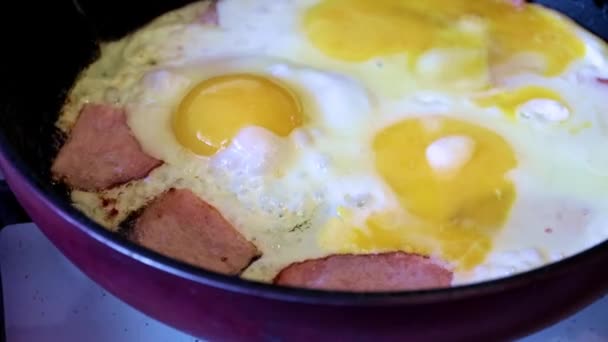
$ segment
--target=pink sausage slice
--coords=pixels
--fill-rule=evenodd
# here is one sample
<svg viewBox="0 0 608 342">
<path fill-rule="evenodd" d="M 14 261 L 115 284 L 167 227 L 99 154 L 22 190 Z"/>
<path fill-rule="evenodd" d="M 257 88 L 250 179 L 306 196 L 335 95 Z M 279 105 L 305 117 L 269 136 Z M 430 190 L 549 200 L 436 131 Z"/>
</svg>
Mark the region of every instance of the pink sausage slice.
<svg viewBox="0 0 608 342">
<path fill-rule="evenodd" d="M 91 191 L 106 189 L 136 179 L 143 178 L 152 170 L 161 164 L 159 160 L 152 158 L 143 152 L 140 145 L 131 132 L 126 122 L 125 113 L 123 109 L 101 104 L 88 104 L 83 107 L 66 143 L 61 148 L 52 166 L 52 172 L 55 179 L 62 181 L 73 188 Z"/>
<path fill-rule="evenodd" d="M 219 15 L 217 9 L 217 2 L 220 0 L 210 0 L 210 2 L 199 16 L 198 18 L 198 22 L 204 25 L 213 26 L 219 26 Z"/>
<path fill-rule="evenodd" d="M 336 255 L 292 264 L 281 271 L 274 279 L 274 283 L 280 285 L 318 289 L 365 292 L 374 291 L 388 291 L 411 290 L 445 287 L 449 287 L 453 277 L 452 272 L 441 266 L 428 258 L 416 255 L 399 252 L 380 254 L 354 255 Z"/>
<path fill-rule="evenodd" d="M 129 238 L 135 242 L 159 253 L 202 268 L 230 275 L 237 275 L 250 264 L 252 260 L 260 255 L 256 247 L 242 236 L 218 211 L 189 190 L 181 189 L 172 189 L 163 194 L 149 205 L 137 220 Z"/>
<path fill-rule="evenodd" d="M 511 4 L 516 8 L 518 9 L 522 9 L 525 5 L 527 1 L 525 0 L 510 0 Z"/>
</svg>

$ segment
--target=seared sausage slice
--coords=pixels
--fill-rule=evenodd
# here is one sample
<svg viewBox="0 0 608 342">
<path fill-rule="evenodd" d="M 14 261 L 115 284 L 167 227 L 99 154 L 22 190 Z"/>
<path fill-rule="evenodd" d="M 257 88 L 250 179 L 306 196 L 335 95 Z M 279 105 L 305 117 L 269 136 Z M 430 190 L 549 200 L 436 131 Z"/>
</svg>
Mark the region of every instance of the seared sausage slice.
<svg viewBox="0 0 608 342">
<path fill-rule="evenodd" d="M 199 22 L 204 25 L 215 26 L 219 26 L 219 15 L 217 9 L 217 2 L 220 0 L 210 0 L 210 2 L 199 16 L 198 19 Z"/>
<path fill-rule="evenodd" d="M 148 206 L 137 220 L 129 237 L 133 241 L 159 253 L 202 268 L 230 275 L 237 275 L 255 258 L 260 255 L 257 248 L 247 240 L 214 208 L 198 197 L 188 189 L 171 189 L 163 194 Z"/>
<path fill-rule="evenodd" d="M 522 9 L 525 6 L 527 1 L 525 0 L 510 0 L 511 4 L 516 8 L 518 9 Z"/>
<path fill-rule="evenodd" d="M 429 259 L 421 256 L 399 252 L 359 255 L 333 255 L 325 258 L 309 260 L 292 264 L 281 271 L 275 278 L 274 283 L 280 285 L 318 289 L 350 291 L 387 291 L 410 290 L 445 287 L 450 286 L 452 279 L 452 272 Z"/>
<path fill-rule="evenodd" d="M 91 191 L 104 189 L 136 179 L 143 178 L 153 169 L 160 165 L 160 161 L 149 156 L 143 152 L 138 142 L 132 134 L 126 122 L 125 113 L 123 109 L 101 104 L 88 104 L 83 107 L 66 143 L 61 148 L 52 166 L 52 172 L 55 179 L 63 181 L 73 188 Z"/>
</svg>

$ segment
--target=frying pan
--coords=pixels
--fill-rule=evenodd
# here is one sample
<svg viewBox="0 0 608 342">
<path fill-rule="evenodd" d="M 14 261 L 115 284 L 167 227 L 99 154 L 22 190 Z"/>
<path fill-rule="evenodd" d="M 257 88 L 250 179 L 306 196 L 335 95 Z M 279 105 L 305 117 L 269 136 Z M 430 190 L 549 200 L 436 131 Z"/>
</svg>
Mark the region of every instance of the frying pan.
<svg viewBox="0 0 608 342">
<path fill-rule="evenodd" d="M 29 2 L 12 0 L 2 3 L 0 69 L 0 168 L 14 194 L 32 219 L 63 254 L 93 280 L 127 303 L 150 316 L 193 335 L 214 340 L 282 341 L 287 340 L 366 340 L 457 341 L 510 339 L 520 337 L 560 320 L 602 296 L 608 289 L 608 241 L 557 263 L 505 279 L 448 289 L 387 293 L 348 293 L 285 288 L 252 282 L 203 270 L 175 261 L 143 248 L 107 231 L 70 206 L 66 189 L 50 181 L 49 168 L 57 146 L 54 124 L 67 91 L 80 70 L 96 57 L 98 40 L 118 38 L 163 12 L 185 4 L 185 0 L 157 1 L 80 0 L 76 5 L 68 0 Z M 565 13 L 596 34 L 608 38 L 607 8 L 600 2 L 588 0 L 545 0 L 543 4 Z M 23 217 L 14 215 L 5 224 L 11 223 Z"/>
</svg>

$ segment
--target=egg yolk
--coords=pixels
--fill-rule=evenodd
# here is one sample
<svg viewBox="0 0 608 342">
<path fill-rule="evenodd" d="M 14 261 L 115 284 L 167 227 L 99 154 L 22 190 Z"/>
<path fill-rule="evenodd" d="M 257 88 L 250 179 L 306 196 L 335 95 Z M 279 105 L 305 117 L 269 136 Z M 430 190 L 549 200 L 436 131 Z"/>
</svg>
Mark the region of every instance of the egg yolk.
<svg viewBox="0 0 608 342">
<path fill-rule="evenodd" d="M 584 55 L 585 48 L 568 23 L 540 6 L 529 4 L 521 8 L 516 8 L 506 0 L 432 0 L 418 1 L 396 0 L 324 0 L 309 9 L 305 15 L 303 22 L 304 29 L 311 42 L 324 53 L 335 58 L 348 61 L 364 61 L 371 58 L 405 52 L 417 57 L 432 48 L 479 48 L 482 43 L 488 53 L 491 64 L 501 63 L 519 52 L 532 52 L 542 54 L 546 59 L 546 75 L 556 75 L 563 71 L 571 61 Z M 471 64 L 480 64 L 481 60 Z"/>
<path fill-rule="evenodd" d="M 197 154 L 207 156 L 212 155 L 220 149 L 228 145 L 233 137 L 245 126 L 256 126 L 263 127 L 281 136 L 285 136 L 302 123 L 302 111 L 298 100 L 289 90 L 273 80 L 252 74 L 234 74 L 214 77 L 201 82 L 193 88 L 182 100 L 173 117 L 173 131 L 180 144 Z"/>
<path fill-rule="evenodd" d="M 502 92 L 488 96 L 475 100 L 481 107 L 498 107 L 507 115 L 512 118 L 516 117 L 518 107 L 531 100 L 538 99 L 546 99 L 553 100 L 562 104 L 566 104 L 560 95 L 554 90 L 537 86 L 528 86 L 517 89 Z"/>
<path fill-rule="evenodd" d="M 438 116 L 407 119 L 383 130 L 376 136 L 373 144 L 377 170 L 397 196 L 407 216 L 390 213 L 375 214 L 368 218 L 364 227 L 351 227 L 344 215 L 328 224 L 321 236 L 321 244 L 327 248 L 353 253 L 398 250 L 426 255 L 437 253 L 446 260 L 452 262 L 461 269 L 468 269 L 482 262 L 492 246 L 492 240 L 506 220 L 516 194 L 515 187 L 505 174 L 517 165 L 513 150 L 503 138 L 488 129 L 464 121 Z M 466 136 L 476 143 L 468 161 L 457 171 L 447 176 L 440 173 L 430 165 L 428 158 L 428 146 L 447 136 Z"/>
</svg>

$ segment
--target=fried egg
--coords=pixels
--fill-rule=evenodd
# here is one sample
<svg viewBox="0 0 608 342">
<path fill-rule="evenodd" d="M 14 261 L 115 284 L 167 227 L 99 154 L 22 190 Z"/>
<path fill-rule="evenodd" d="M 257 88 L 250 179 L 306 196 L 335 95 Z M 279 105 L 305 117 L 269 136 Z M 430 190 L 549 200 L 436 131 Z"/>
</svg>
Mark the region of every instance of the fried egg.
<svg viewBox="0 0 608 342">
<path fill-rule="evenodd" d="M 101 102 L 126 107 L 128 125 L 146 153 L 165 163 L 144 179 L 98 193 L 72 190 L 72 199 L 78 208 L 111 230 L 159 194 L 172 187 L 186 187 L 217 208 L 241 233 L 258 246 L 263 255 L 245 270 L 243 277 L 269 282 L 280 269 L 293 262 L 340 253 L 410 252 L 445 260 L 455 272 L 454 285 L 488 280 L 526 271 L 580 252 L 608 238 L 608 157 L 604 147 L 608 143 L 607 86 L 595 79 L 608 76 L 606 44 L 562 15 L 538 5 L 515 7 L 506 0 L 465 1 L 335 0 L 264 1 L 224 0 L 217 3 L 219 26 L 206 25 L 195 19 L 209 4 L 199 1 L 164 15 L 119 41 L 104 43 L 100 58 L 81 75 L 57 124 L 66 133 L 72 127 L 82 103 Z M 102 197 L 115 199 L 118 215 L 107 217 L 101 207 Z"/>
</svg>

